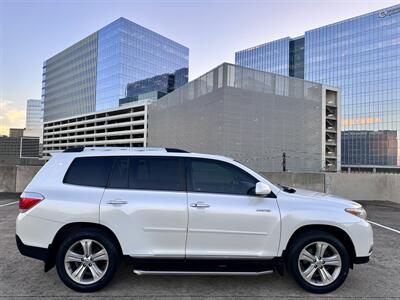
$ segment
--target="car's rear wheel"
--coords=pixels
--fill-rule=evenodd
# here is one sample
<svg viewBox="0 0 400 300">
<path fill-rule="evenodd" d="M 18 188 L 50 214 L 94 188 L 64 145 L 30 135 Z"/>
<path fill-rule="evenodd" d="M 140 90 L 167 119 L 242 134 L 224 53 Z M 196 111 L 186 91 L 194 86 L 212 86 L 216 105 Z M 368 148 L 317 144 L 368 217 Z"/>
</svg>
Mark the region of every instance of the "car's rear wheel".
<svg viewBox="0 0 400 300">
<path fill-rule="evenodd" d="M 333 291 L 341 285 L 345 280 L 349 271 L 349 264 L 350 260 L 348 252 L 342 242 L 330 233 L 321 231 L 310 231 L 296 238 L 289 250 L 288 259 L 288 269 L 298 284 L 305 289 L 315 293 L 325 293 Z"/>
<path fill-rule="evenodd" d="M 94 292 L 106 286 L 113 277 L 119 264 L 119 254 L 118 250 L 114 245 L 111 238 L 100 231 L 96 229 L 83 229 L 83 230 L 68 236 L 60 246 L 57 253 L 56 262 L 57 271 L 62 281 L 69 287 L 74 290 L 81 292 Z"/>
</svg>

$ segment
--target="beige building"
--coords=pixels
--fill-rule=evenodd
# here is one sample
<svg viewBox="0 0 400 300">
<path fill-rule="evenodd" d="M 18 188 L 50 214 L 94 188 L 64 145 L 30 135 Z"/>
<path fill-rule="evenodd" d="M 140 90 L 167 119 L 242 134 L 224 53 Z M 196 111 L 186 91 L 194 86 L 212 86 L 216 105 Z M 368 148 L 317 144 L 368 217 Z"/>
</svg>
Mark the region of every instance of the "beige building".
<svg viewBox="0 0 400 300">
<path fill-rule="evenodd" d="M 69 148 L 76 147 L 104 147 L 108 146 L 131 147 L 143 147 L 147 145 L 147 113 L 149 101 L 141 101 L 129 104 L 113 109 L 84 114 L 72 117 L 60 119 L 44 123 L 43 154 L 45 158 L 49 158 L 49 153 L 62 151 Z"/>
</svg>

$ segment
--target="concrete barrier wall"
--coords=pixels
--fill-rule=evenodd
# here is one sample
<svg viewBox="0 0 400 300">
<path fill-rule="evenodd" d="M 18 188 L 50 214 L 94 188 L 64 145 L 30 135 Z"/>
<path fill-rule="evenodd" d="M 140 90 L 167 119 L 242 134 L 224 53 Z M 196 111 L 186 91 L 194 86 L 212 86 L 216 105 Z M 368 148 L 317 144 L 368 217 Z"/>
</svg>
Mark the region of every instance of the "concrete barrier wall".
<svg viewBox="0 0 400 300">
<path fill-rule="evenodd" d="M 327 173 L 325 177 L 326 184 L 325 188 L 327 193 L 333 194 L 354 200 L 374 200 L 391 201 L 400 203 L 400 175 L 390 174 L 365 174 L 343 173 Z"/>
<path fill-rule="evenodd" d="M 27 185 L 32 179 L 42 166 L 32 166 L 10 165 L 0 165 L 0 193 L 19 193 L 23 191 Z"/>
<path fill-rule="evenodd" d="M 0 192 L 15 192 L 16 190 L 16 166 L 8 165 L 0 165 Z"/>
<path fill-rule="evenodd" d="M 400 175 L 392 174 L 371 174 L 365 173 L 361 174 L 353 173 L 310 173 L 288 172 L 264 172 L 263 175 L 271 181 L 296 188 L 301 188 L 338 195 L 353 200 L 372 200 L 391 201 L 400 203 Z M 23 191 L 26 186 L 42 166 L 8 166 L 0 165 L 0 192 L 15 192 L 19 193 Z"/>
<path fill-rule="evenodd" d="M 390 201 L 400 203 L 400 175 L 392 174 L 372 174 L 365 173 L 361 174 L 353 173 L 304 173 L 282 172 L 266 172 L 262 174 L 268 179 L 274 182 L 294 187 L 307 189 L 336 195 L 353 200 L 371 200 Z"/>
<path fill-rule="evenodd" d="M 17 165 L 16 168 L 16 179 L 15 186 L 16 184 L 15 191 L 18 192 L 22 192 L 36 174 L 41 168 L 43 166 L 23 166 Z"/>
<path fill-rule="evenodd" d="M 278 183 L 283 185 L 290 186 L 295 188 L 299 188 L 312 190 L 320 192 L 325 192 L 325 173 L 306 173 L 284 172 L 264 172 L 261 174 L 269 180 L 274 183 Z"/>
</svg>

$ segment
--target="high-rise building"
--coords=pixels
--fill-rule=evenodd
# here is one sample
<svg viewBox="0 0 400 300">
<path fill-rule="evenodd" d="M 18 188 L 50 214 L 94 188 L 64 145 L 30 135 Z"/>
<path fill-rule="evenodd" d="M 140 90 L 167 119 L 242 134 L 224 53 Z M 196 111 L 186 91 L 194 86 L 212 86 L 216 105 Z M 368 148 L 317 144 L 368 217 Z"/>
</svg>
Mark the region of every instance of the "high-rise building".
<svg viewBox="0 0 400 300">
<path fill-rule="evenodd" d="M 188 82 L 188 63 L 189 49 L 184 46 L 161 35 L 123 18 L 120 18 L 45 61 L 43 65 L 43 80 L 42 95 L 44 102 L 44 121 L 47 122 L 55 120 L 117 107 L 120 99 L 128 98 L 127 88 L 137 81 L 142 83 L 141 90 L 147 92 L 168 92 Z M 173 77 L 174 81 L 171 86 L 168 80 L 156 85 L 151 79 L 166 74 Z M 143 86 L 148 78 L 148 88 Z"/>
<path fill-rule="evenodd" d="M 27 99 L 26 120 L 26 129 L 32 129 L 41 128 L 43 125 L 43 105 L 42 100 L 29 99 L 28 101 Z"/>
<path fill-rule="evenodd" d="M 28 101 L 27 99 L 26 116 L 26 127 L 24 131 L 24 136 L 39 137 L 41 141 L 42 140 L 43 132 L 43 101 L 41 100 L 29 99 Z"/>
<path fill-rule="evenodd" d="M 290 44 L 291 40 L 288 36 L 284 38 L 244 50 L 235 53 L 235 63 L 239 65 L 248 67 L 264 71 L 275 73 L 280 75 L 289 76 L 289 58 Z"/>
<path fill-rule="evenodd" d="M 400 130 L 400 4 L 308 31 L 301 37 L 293 38 L 289 37 L 237 52 L 235 56 L 236 64 L 257 69 L 300 78 L 333 86 L 340 88 L 342 103 L 342 166 L 350 167 L 360 165 L 399 167 L 400 162 L 397 158 L 393 159 L 393 152 L 399 153 L 400 142 L 386 144 L 374 142 L 377 137 L 384 134 L 366 134 L 366 132 L 391 132 Z M 362 131 L 362 138 L 366 142 L 359 142 L 360 138 L 354 131 Z M 366 145 L 374 145 L 373 150 Z M 375 152 L 364 155 L 367 151 Z M 395 134 L 397 140 L 400 134 Z"/>
</svg>

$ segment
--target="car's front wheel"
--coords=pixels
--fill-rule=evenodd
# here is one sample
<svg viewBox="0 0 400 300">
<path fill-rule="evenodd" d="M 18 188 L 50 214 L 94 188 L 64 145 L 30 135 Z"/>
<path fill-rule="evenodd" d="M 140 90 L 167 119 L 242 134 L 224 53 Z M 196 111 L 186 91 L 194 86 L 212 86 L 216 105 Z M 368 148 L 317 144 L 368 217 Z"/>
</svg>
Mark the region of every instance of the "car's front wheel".
<svg viewBox="0 0 400 300">
<path fill-rule="evenodd" d="M 119 254 L 117 249 L 112 242 L 110 238 L 99 230 L 95 229 L 84 229 L 81 231 L 73 234 L 66 238 L 59 248 L 57 253 L 56 262 L 57 271 L 61 279 L 66 285 L 74 290 L 81 292 L 93 292 L 98 290 L 107 285 L 114 275 L 117 269 L 119 262 Z"/>
<path fill-rule="evenodd" d="M 349 271 L 350 258 L 348 252 L 342 242 L 330 233 L 319 231 L 311 231 L 297 237 L 289 250 L 288 259 L 288 269 L 298 284 L 307 290 L 316 293 L 325 293 L 333 291 L 341 285 L 345 280 Z"/>
</svg>

